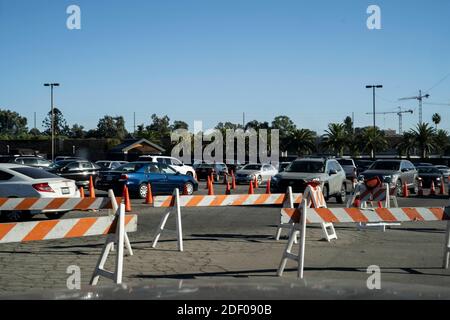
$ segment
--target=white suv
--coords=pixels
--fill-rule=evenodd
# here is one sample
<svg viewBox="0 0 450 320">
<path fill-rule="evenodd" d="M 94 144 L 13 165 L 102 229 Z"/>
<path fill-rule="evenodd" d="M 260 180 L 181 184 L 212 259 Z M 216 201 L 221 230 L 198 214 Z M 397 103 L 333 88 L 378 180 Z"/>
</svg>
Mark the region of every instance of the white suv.
<svg viewBox="0 0 450 320">
<path fill-rule="evenodd" d="M 195 175 L 195 171 L 192 166 L 185 165 L 185 164 L 176 158 L 167 156 L 158 156 L 144 155 L 139 157 L 138 161 L 145 161 L 156 162 L 165 164 L 170 165 L 173 169 L 182 174 L 193 176 Z"/>
</svg>

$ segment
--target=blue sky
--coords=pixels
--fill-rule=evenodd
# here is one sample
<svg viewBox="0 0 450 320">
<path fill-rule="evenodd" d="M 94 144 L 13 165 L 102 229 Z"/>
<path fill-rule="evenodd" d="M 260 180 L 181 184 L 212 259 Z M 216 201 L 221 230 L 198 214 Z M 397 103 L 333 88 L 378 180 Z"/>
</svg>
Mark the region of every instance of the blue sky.
<svg viewBox="0 0 450 320">
<path fill-rule="evenodd" d="M 167 1 L 114 1 L 0 0 L 0 107 L 15 110 L 28 118 L 29 126 L 33 127 L 33 112 L 37 113 L 38 129 L 49 106 L 49 89 L 42 86 L 44 82 L 61 82 L 61 87 L 55 89 L 55 105 L 62 110 L 69 124 L 80 123 L 89 129 L 95 127 L 99 118 L 107 114 L 124 116 L 129 130 L 133 128 L 133 112 L 136 112 L 137 123 L 149 124 L 151 113 L 166 114 L 173 120 L 184 120 L 193 127 L 193 120 L 203 120 L 205 128 L 227 121 L 241 123 L 243 111 L 247 120 L 271 121 L 275 115 L 284 114 L 292 118 L 299 127 L 305 127 L 322 133 L 329 122 L 338 122 L 354 112 L 356 126 L 370 126 L 372 102 L 371 90 L 365 89 L 365 84 L 383 84 L 377 99 L 377 111 L 394 111 L 399 105 L 416 113 L 404 116 L 404 130 L 418 122 L 418 104 L 416 100 L 397 102 L 398 98 L 417 94 L 419 89 L 428 90 L 450 73 L 450 1 L 368 1 L 358 0 L 336 1 L 199 0 Z M 424 120 L 429 122 L 434 111 L 440 113 L 443 119 L 440 127 L 450 131 L 450 107 L 424 105 Z M 430 91 L 430 102 L 450 102 L 450 76 Z M 66 25 L 66 9 L 71 3 L 81 7 L 81 30 L 67 30 Z M 367 7 L 372 4 L 381 6 L 382 30 L 367 30 Z M 377 124 L 384 128 L 398 129 L 398 117 L 394 115 L 377 116 Z"/>
</svg>

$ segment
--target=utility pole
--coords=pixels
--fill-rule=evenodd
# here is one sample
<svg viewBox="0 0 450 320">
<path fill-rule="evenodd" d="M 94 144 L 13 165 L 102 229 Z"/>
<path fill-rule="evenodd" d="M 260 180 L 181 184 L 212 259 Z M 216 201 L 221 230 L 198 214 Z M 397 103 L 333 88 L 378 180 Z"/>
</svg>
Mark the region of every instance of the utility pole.
<svg viewBox="0 0 450 320">
<path fill-rule="evenodd" d="M 135 136 L 136 132 L 136 114 L 137 113 L 133 112 L 133 133 Z"/>
<path fill-rule="evenodd" d="M 245 127 L 245 112 L 243 112 L 243 121 L 242 124 L 244 130 Z"/>
<path fill-rule="evenodd" d="M 366 85 L 366 88 L 372 88 L 373 90 L 373 127 L 375 131 L 376 125 L 376 119 L 375 121 L 376 115 L 375 98 L 375 89 L 378 88 L 383 88 L 383 86 L 381 85 Z"/>
<path fill-rule="evenodd" d="M 55 133 L 54 126 L 54 113 L 53 94 L 53 88 L 54 86 L 58 86 L 61 84 L 57 83 L 45 83 L 44 86 L 50 86 L 51 92 L 51 153 L 52 157 L 51 158 L 53 163 L 54 159 L 54 153 L 55 149 L 54 140 Z"/>
<path fill-rule="evenodd" d="M 36 129 L 36 112 L 34 112 L 34 129 Z"/>
</svg>

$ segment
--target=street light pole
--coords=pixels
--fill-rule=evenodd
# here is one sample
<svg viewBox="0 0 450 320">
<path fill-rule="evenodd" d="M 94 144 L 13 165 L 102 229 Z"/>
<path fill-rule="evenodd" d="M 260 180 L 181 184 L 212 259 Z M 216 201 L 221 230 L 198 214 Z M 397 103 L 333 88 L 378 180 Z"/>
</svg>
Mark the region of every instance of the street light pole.
<svg viewBox="0 0 450 320">
<path fill-rule="evenodd" d="M 376 117 L 376 112 L 375 95 L 375 89 L 378 88 L 383 88 L 383 86 L 381 85 L 366 85 L 366 88 L 372 88 L 373 90 L 373 127 L 375 131 L 376 125 L 375 119 Z"/>
<path fill-rule="evenodd" d="M 53 87 L 55 86 L 59 86 L 59 83 L 45 83 L 44 86 L 50 86 L 51 92 L 51 147 L 52 163 L 54 160 L 54 150 L 55 152 L 54 143 L 54 138 L 55 134 L 54 125 L 54 112 L 53 93 Z"/>
</svg>

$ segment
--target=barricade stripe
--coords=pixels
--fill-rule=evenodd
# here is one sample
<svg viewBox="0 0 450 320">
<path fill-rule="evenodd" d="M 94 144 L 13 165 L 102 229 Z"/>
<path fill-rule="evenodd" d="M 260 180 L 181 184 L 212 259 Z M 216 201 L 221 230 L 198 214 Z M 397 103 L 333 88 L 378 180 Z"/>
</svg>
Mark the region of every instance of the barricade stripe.
<svg viewBox="0 0 450 320">
<path fill-rule="evenodd" d="M 397 221 L 396 217 L 392 215 L 392 214 L 389 209 L 385 208 L 377 208 L 376 211 L 377 213 L 380 217 L 382 221 Z"/>
<path fill-rule="evenodd" d="M 57 239 L 64 238 L 65 236 L 70 230 L 80 219 L 60 219 L 58 224 L 45 236 L 44 240 Z"/>
<path fill-rule="evenodd" d="M 417 212 L 421 215 L 424 220 L 429 221 L 438 220 L 437 218 L 429 209 L 425 208 L 416 208 Z"/>
<path fill-rule="evenodd" d="M 339 221 L 331 211 L 327 208 L 318 208 L 314 210 L 320 217 L 323 221 L 330 222 L 339 222 Z"/>
<path fill-rule="evenodd" d="M 36 203 L 39 199 L 40 198 L 25 198 L 13 209 L 16 210 L 29 210 L 32 205 Z"/>
<path fill-rule="evenodd" d="M 91 205 L 95 202 L 96 198 L 82 198 L 75 207 L 74 210 L 88 210 Z"/>
<path fill-rule="evenodd" d="M 282 217 L 281 222 L 284 223 L 299 222 L 300 215 L 300 211 L 298 209 L 292 208 L 283 208 L 282 211 Z"/>
<path fill-rule="evenodd" d="M 39 201 L 38 201 L 31 206 L 30 205 L 29 210 L 42 210 L 53 200 L 59 198 L 39 198 Z"/>
<path fill-rule="evenodd" d="M 194 207 L 196 206 L 201 202 L 202 198 L 203 197 L 194 197 L 196 196 L 190 198 L 188 202 L 187 202 L 185 206 L 188 207 Z"/>
<path fill-rule="evenodd" d="M 3 238 L 3 237 L 9 233 L 11 229 L 13 229 L 15 225 L 14 223 L 4 223 L 0 224 L 0 242 Z"/>
<path fill-rule="evenodd" d="M 100 219 L 96 219 L 93 225 L 85 232 L 85 236 L 103 234 L 105 234 L 105 229 L 108 229 L 109 225 L 105 226 L 104 220 Z M 115 217 L 111 216 L 109 217 L 111 222 L 115 219 L 113 218 Z"/>
<path fill-rule="evenodd" d="M 14 210 L 16 206 L 20 203 L 22 199 L 16 198 L 8 198 L 3 205 L 2 204 L 1 210 Z"/>
<path fill-rule="evenodd" d="M 47 221 L 44 221 L 38 222 L 35 226 L 22 240 L 23 242 L 37 240 L 43 240 L 45 237 L 51 230 L 53 228 L 57 225 L 59 221 L 57 220 L 51 220 Z"/>
<path fill-rule="evenodd" d="M 117 225 L 117 219 L 114 219 L 112 222 L 106 229 L 106 230 L 102 233 L 106 235 L 107 234 L 114 233 L 116 229 Z M 132 220 L 136 218 L 136 215 L 125 215 L 125 221 L 124 226 L 125 224 L 125 229 L 127 232 L 127 227 L 128 225 Z"/>
<path fill-rule="evenodd" d="M 344 209 L 347 213 L 353 220 L 353 221 L 364 222 L 368 222 L 368 220 L 366 216 L 362 214 L 361 210 L 360 210 L 357 208 L 344 208 Z"/>
<path fill-rule="evenodd" d="M 233 201 L 232 205 L 237 206 L 241 205 L 248 199 L 250 195 L 240 195 L 242 196 L 238 196 L 240 197 L 234 201 Z"/>
<path fill-rule="evenodd" d="M 445 211 L 441 208 L 429 208 L 430 211 L 435 215 L 438 220 L 449 220 L 449 218 L 445 213 Z"/>
<path fill-rule="evenodd" d="M 254 203 L 256 205 L 261 205 L 265 203 L 265 201 L 271 196 L 268 194 L 263 194 L 259 195 L 259 196 Z"/>
<path fill-rule="evenodd" d="M 25 223 L 16 223 L 10 224 L 14 226 L 13 227 L 0 241 L 0 243 L 15 242 L 21 241 L 26 235 L 30 233 L 31 229 L 32 231 L 38 222 L 27 222 Z"/>
<path fill-rule="evenodd" d="M 226 199 L 227 195 L 217 195 L 212 201 L 209 205 L 212 206 L 221 206 L 222 202 Z"/>
<path fill-rule="evenodd" d="M 414 220 L 422 221 L 424 221 L 423 220 L 422 216 L 418 213 L 416 209 L 412 208 L 402 208 L 403 212 L 405 212 L 405 213 L 411 221 L 416 221 Z"/>
<path fill-rule="evenodd" d="M 160 206 L 163 207 L 169 207 L 171 205 L 173 197 L 172 196 L 168 196 L 162 203 Z"/>
<path fill-rule="evenodd" d="M 344 208 L 333 208 L 333 211 L 332 211 L 335 217 L 337 218 L 339 222 L 344 222 L 342 223 L 349 222 L 354 222 L 354 221 Z"/>
<path fill-rule="evenodd" d="M 0 198 L 0 206 L 3 206 L 8 200 L 8 198 Z"/>
<path fill-rule="evenodd" d="M 96 221 L 98 219 L 94 218 L 83 218 L 76 222 L 76 224 L 63 236 L 69 238 L 74 237 L 78 237 L 85 234 L 92 226 Z"/>
<path fill-rule="evenodd" d="M 54 199 L 50 199 L 52 200 L 43 208 L 46 210 L 58 209 L 63 206 L 63 205 L 67 200 L 69 198 L 58 198 Z"/>
<path fill-rule="evenodd" d="M 404 211 L 400 208 L 391 208 L 389 209 L 391 213 L 396 219 L 396 221 L 409 221 L 409 218 Z"/>
</svg>

